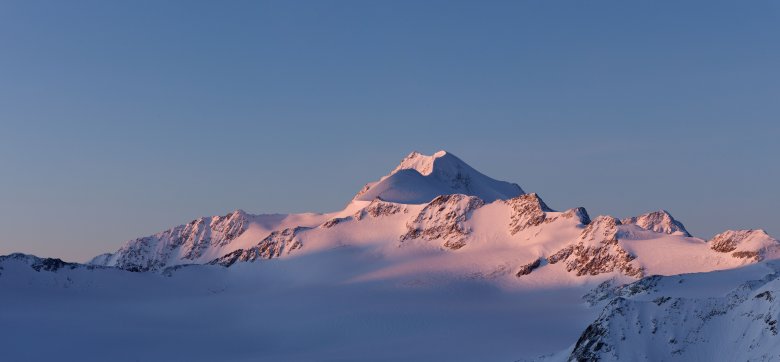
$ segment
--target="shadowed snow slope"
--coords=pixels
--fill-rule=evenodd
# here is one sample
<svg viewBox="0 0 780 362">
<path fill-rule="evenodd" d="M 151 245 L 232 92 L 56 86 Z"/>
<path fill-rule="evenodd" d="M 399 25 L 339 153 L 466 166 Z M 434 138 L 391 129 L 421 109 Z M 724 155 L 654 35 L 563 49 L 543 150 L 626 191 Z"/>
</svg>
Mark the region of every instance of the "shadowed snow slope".
<svg viewBox="0 0 780 362">
<path fill-rule="evenodd" d="M 602 300 L 597 305 L 604 307 L 599 317 L 584 330 L 572 348 L 539 360 L 556 361 L 773 361 L 780 359 L 780 337 L 778 333 L 780 313 L 780 264 L 773 262 L 725 271 L 662 277 L 648 277 L 632 284 L 602 291 Z"/>
<path fill-rule="evenodd" d="M 3 361 L 81 360 L 85 361 L 215 361 L 513 361 L 519 356 L 531 356 L 566 347 L 597 314 L 583 307 L 580 298 L 588 286 L 540 290 L 504 290 L 482 280 L 470 278 L 430 280 L 424 283 L 383 281 L 350 282 L 351 277 L 388 263 L 352 248 L 339 248 L 284 260 L 273 260 L 260 263 L 237 263 L 230 267 L 195 265 L 172 268 L 160 273 L 136 273 L 113 268 L 64 267 L 50 270 L 44 268 L 34 269 L 42 259 L 17 256 L 0 260 L 0 344 Z"/>
</svg>

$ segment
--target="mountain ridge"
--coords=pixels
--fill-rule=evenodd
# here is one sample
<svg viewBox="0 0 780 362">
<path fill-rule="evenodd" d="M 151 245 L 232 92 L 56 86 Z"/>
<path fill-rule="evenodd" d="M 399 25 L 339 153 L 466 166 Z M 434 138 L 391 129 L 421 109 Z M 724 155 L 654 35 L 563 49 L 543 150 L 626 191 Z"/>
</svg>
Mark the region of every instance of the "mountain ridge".
<svg viewBox="0 0 780 362">
<path fill-rule="evenodd" d="M 116 252 L 97 256 L 89 264 L 117 267 L 133 271 L 156 271 L 182 264 L 205 264 L 231 266 L 238 262 L 251 262 L 266 259 L 283 259 L 346 246 L 380 255 L 387 260 L 406 266 L 410 270 L 376 271 L 375 275 L 412 275 L 421 270 L 455 273 L 477 273 L 502 278 L 509 276 L 524 280 L 551 278 L 558 282 L 584 277 L 592 277 L 617 274 L 630 278 L 638 278 L 644 275 L 717 270 L 757 262 L 776 255 L 777 240 L 757 231 L 746 234 L 739 231 L 721 233 L 720 243 L 734 248 L 712 248 L 713 242 L 692 237 L 681 223 L 667 211 L 661 210 L 623 219 L 602 215 L 592 219 L 584 208 L 577 207 L 558 212 L 551 208 L 535 193 L 527 193 L 515 184 L 494 180 L 480 173 L 449 152 L 441 151 L 429 156 L 412 151 L 387 175 L 368 185 L 342 210 L 325 214 L 254 215 L 238 210 L 222 216 L 204 217 L 159 233 L 130 241 Z M 429 187 L 431 183 L 419 179 L 434 176 L 438 182 L 432 199 L 424 202 L 396 196 L 413 193 L 416 186 Z M 435 252 L 440 264 L 424 266 L 409 262 L 415 258 L 413 249 L 422 254 Z M 453 191 L 475 183 L 461 183 L 465 179 L 479 181 L 471 194 Z M 411 183 L 385 181 L 414 174 Z M 470 271 L 458 271 L 457 265 L 462 262 L 472 265 Z M 511 197 L 500 193 L 515 190 Z M 477 195 L 488 196 L 489 202 Z"/>
<path fill-rule="evenodd" d="M 778 317 L 780 242 L 761 229 L 727 230 L 708 240 L 694 237 L 668 211 L 660 210 L 622 219 L 607 215 L 590 215 L 584 207 L 553 208 L 540 195 L 517 188 L 510 194 L 499 193 L 508 183 L 483 182 L 488 188 L 466 188 L 478 172 L 450 153 L 442 152 L 429 156 L 413 153 L 383 178 L 365 188 L 378 194 L 360 193 L 341 210 L 325 213 L 251 215 L 239 209 L 223 215 L 202 217 L 154 234 L 128 241 L 115 252 L 98 255 L 86 265 L 21 254 L 0 257 L 0 287 L 13 298 L 0 298 L 0 303 L 17 330 L 28 328 L 28 336 L 38 336 L 38 326 L 72 315 L 72 306 L 92 303 L 80 310 L 76 323 L 82 323 L 81 315 L 90 315 L 95 333 L 103 333 L 106 318 L 119 317 L 132 326 L 138 316 L 147 316 L 143 323 L 162 327 L 162 338 L 171 338 L 170 323 L 190 325 L 220 306 L 229 306 L 205 322 L 233 332 L 237 321 L 250 321 L 240 336 L 268 335 L 283 336 L 295 350 L 302 332 L 318 342 L 347 318 L 359 334 L 332 335 L 346 351 L 365 341 L 373 343 L 352 359 L 366 359 L 375 348 L 401 332 L 422 350 L 439 352 L 451 349 L 453 328 L 460 328 L 456 340 L 478 341 L 487 347 L 466 357 L 451 353 L 455 360 L 489 359 L 494 348 L 521 353 L 561 350 L 541 359 L 552 361 L 651 359 L 660 360 L 710 360 L 722 355 L 743 359 L 780 357 L 775 349 Z M 411 175 L 411 183 L 393 182 L 372 190 L 384 180 Z M 138 337 L 154 331 L 119 333 L 119 340 Z M 59 337 L 73 344 L 73 329 L 63 328 Z M 28 302 L 39 303 L 39 311 L 55 313 L 30 315 Z M 740 341 L 722 353 L 706 350 L 728 344 L 732 340 Z M 317 359 L 329 351 L 313 348 L 306 359 Z M 393 199 L 395 195 L 424 195 L 427 200 Z M 280 356 L 264 348 L 243 355 Z M 740 328 L 734 333 L 713 333 L 731 326 Z M 168 356 L 180 356 L 181 348 L 170 348 Z M 431 188 L 426 193 L 414 193 L 418 185 Z M 555 342 L 542 349 L 533 345 L 551 340 Z M 62 305 L 50 302 L 58 297 L 69 302 Z M 429 340 L 437 340 L 441 348 L 426 345 Z M 496 359 L 512 360 L 499 352 Z M 538 331 L 554 331 L 539 338 Z M 469 325 L 460 323 L 472 314 Z M 489 344 L 503 337 L 502 344 Z M 396 310 L 397 302 L 407 306 Z"/>
<path fill-rule="evenodd" d="M 365 185 L 355 196 L 352 200 L 370 201 L 378 197 L 386 201 L 401 203 L 420 203 L 429 202 L 438 196 L 446 194 L 463 194 L 478 197 L 486 202 L 515 197 L 524 193 L 521 187 L 516 184 L 493 179 L 481 173 L 470 166 L 453 154 L 443 150 L 428 156 L 415 151 L 406 156 L 390 173 L 379 180 Z"/>
</svg>

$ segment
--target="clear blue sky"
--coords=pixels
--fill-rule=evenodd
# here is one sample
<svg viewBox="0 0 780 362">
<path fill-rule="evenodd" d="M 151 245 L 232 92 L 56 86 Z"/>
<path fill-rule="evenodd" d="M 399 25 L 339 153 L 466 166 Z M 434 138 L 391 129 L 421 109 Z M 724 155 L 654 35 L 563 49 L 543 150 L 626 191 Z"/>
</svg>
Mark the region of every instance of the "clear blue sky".
<svg viewBox="0 0 780 362">
<path fill-rule="evenodd" d="M 333 211 L 343 206 L 362 185 L 388 172 L 410 151 L 449 150 L 489 176 L 519 183 L 525 190 L 537 192 L 554 208 L 584 206 L 592 213 L 624 217 L 664 207 L 684 223 L 695 236 L 708 237 L 727 228 L 763 228 L 780 237 L 780 3 L 772 1 L 509 1 L 505 2 L 407 1 L 212 1 L 19 1 L 0 1 L 0 254 L 19 251 L 80 261 L 119 247 L 121 243 L 206 215 L 221 214 L 240 207 L 250 212 Z"/>
</svg>

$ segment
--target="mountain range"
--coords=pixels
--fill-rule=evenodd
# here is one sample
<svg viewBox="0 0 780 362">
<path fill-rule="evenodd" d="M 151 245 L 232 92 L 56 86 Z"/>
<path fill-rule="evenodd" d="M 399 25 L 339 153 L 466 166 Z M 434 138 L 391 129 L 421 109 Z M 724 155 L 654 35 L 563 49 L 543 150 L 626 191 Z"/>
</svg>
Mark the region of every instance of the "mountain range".
<svg viewBox="0 0 780 362">
<path fill-rule="evenodd" d="M 591 218 L 583 207 L 576 207 L 561 211 L 552 210 L 536 193 L 525 193 L 520 186 L 485 176 L 446 150 L 428 156 L 414 152 L 405 157 L 397 167 L 378 181 L 366 184 L 342 210 L 326 214 L 252 215 L 240 210 L 221 216 L 203 217 L 155 234 L 129 241 L 115 252 L 97 256 L 88 264 L 114 267 L 134 271 L 157 271 L 184 264 L 217 264 L 229 266 L 234 263 L 289 257 L 344 246 L 360 248 L 392 260 L 403 261 L 407 269 L 394 272 L 415 274 L 419 270 L 407 262 L 422 252 L 426 270 L 465 272 L 457 261 L 467 259 L 476 264 L 473 271 L 497 276 L 512 275 L 526 279 L 554 275 L 557 279 L 617 272 L 633 278 L 654 274 L 665 275 L 732 268 L 777 256 L 778 242 L 762 230 L 728 230 L 709 240 L 696 239 L 669 212 L 662 210 L 620 220 L 607 214 Z"/>
<path fill-rule="evenodd" d="M 31 299 L 27 290 L 42 291 L 65 287 L 102 298 L 99 285 L 143 285 L 142 279 L 154 280 L 139 289 L 161 296 L 159 277 L 179 280 L 177 290 L 191 291 L 207 284 L 210 291 L 225 297 L 225 285 L 242 284 L 233 288 L 245 292 L 250 287 L 235 280 L 265 280 L 256 286 L 262 289 L 283 279 L 291 283 L 283 290 L 297 298 L 281 301 L 281 306 L 314 296 L 304 291 L 336 284 L 355 300 L 369 300 L 390 293 L 388 300 L 398 297 L 387 290 L 446 290 L 422 302 L 422 309 L 437 316 L 451 289 L 484 284 L 513 296 L 497 309 L 521 308 L 504 314 L 544 312 L 546 307 L 522 302 L 554 293 L 573 293 L 581 297 L 566 299 L 565 313 L 576 315 L 567 326 L 547 326 L 541 321 L 529 322 L 536 330 L 518 333 L 517 340 L 547 327 L 567 338 L 576 332 L 580 338 L 567 341 L 550 337 L 550 347 L 561 351 L 537 357 L 541 360 L 720 360 L 770 360 L 780 357 L 777 333 L 780 242 L 761 230 L 727 230 L 706 241 L 692 235 L 668 211 L 660 210 L 622 219 L 606 215 L 591 216 L 582 206 L 554 210 L 535 193 L 527 193 L 519 185 L 489 178 L 446 150 L 429 155 L 411 152 L 387 175 L 365 185 L 341 210 L 328 213 L 277 214 L 252 215 L 239 209 L 222 216 L 202 217 L 154 234 L 128 241 L 116 251 L 96 256 L 85 265 L 21 254 L 0 257 L 0 287 Z M 505 343 L 484 355 L 456 354 L 451 359 L 527 359 L 543 353 Z M 326 348 L 290 359 L 366 357 L 360 348 L 351 353 Z M 422 359 L 446 355 L 432 353 L 416 341 L 410 355 L 390 355 L 389 359 Z M 375 327 L 361 319 L 360 325 L 371 334 L 396 336 L 393 327 Z M 340 314 L 351 304 L 331 295 L 326 298 Z M 384 286 L 370 296 L 356 285 Z M 459 311 L 444 312 L 442 318 L 461 318 Z M 5 310 L 23 310 L 24 305 L 0 305 Z M 485 308 L 484 300 L 463 309 Z M 302 328 L 307 328 L 303 321 L 292 319 Z M 434 341 L 430 350 L 442 351 Z M 199 283 L 196 275 L 212 281 Z M 260 299 L 276 297 L 260 293 Z M 477 342 L 493 345 L 477 336 Z M 292 357 L 279 351 L 276 357 Z"/>
</svg>

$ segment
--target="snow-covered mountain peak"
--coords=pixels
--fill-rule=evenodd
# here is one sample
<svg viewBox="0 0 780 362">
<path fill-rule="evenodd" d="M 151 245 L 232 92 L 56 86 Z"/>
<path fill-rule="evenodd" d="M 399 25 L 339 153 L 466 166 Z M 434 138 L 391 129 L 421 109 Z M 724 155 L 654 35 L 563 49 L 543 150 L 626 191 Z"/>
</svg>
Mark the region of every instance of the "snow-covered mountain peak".
<svg viewBox="0 0 780 362">
<path fill-rule="evenodd" d="M 529 227 L 540 225 L 547 219 L 547 212 L 553 212 L 536 193 L 530 193 L 521 195 L 505 201 L 512 209 L 511 220 L 509 227 L 509 232 L 513 235 Z"/>
<path fill-rule="evenodd" d="M 158 271 L 179 265 L 213 263 L 227 266 L 237 262 L 305 257 L 344 247 L 387 259 L 387 266 L 357 278 L 382 278 L 414 275 L 419 272 L 498 277 L 513 274 L 521 278 L 521 283 L 567 283 L 580 277 L 605 277 L 610 274 L 633 278 L 648 274 L 667 274 L 738 267 L 778 256 L 778 242 L 761 230 L 731 231 L 720 235 L 711 242 L 690 237 L 684 226 L 663 210 L 621 220 L 610 216 L 598 216 L 592 222 L 585 208 L 579 207 L 560 212 L 553 210 L 535 193 L 526 194 L 518 185 L 492 179 L 477 171 L 449 152 L 441 151 L 430 156 L 412 152 L 390 174 L 367 186 L 344 209 L 328 213 L 252 215 L 239 209 L 221 216 L 202 217 L 159 233 L 130 241 L 114 253 L 99 255 L 91 261 L 93 265 L 110 266 L 132 271 Z"/>
<path fill-rule="evenodd" d="M 673 218 L 669 212 L 665 210 L 660 210 L 652 212 L 646 213 L 642 215 L 628 218 L 621 220 L 621 224 L 633 224 L 647 230 L 674 235 L 680 235 L 690 237 L 691 235 L 679 221 Z"/>
<path fill-rule="evenodd" d="M 670 361 L 774 361 L 780 356 L 778 348 L 778 312 L 780 301 L 777 297 L 780 284 L 779 266 L 775 261 L 762 265 L 716 272 L 664 276 L 654 275 L 615 289 L 598 318 L 584 330 L 575 345 L 562 354 L 548 357 L 545 361 L 622 361 L 647 360 Z"/>
<path fill-rule="evenodd" d="M 186 260 L 192 262 L 206 256 L 209 252 L 226 246 L 239 237 L 248 229 L 254 217 L 240 209 L 221 216 L 201 217 L 179 226 L 148 236 L 129 241 L 115 253 L 103 254 L 96 257 L 89 262 L 93 265 L 116 266 L 123 269 L 137 271 L 160 270 L 169 265 L 169 260 L 174 259 Z"/>
<path fill-rule="evenodd" d="M 20 253 L 14 253 L 12 254 L 0 256 L 0 272 L 5 268 L 2 267 L 9 263 L 15 263 L 28 266 L 36 271 L 56 271 L 63 268 L 67 268 L 72 269 L 84 266 L 76 263 L 64 262 L 63 260 L 56 258 L 43 258 L 32 255 Z"/>
<path fill-rule="evenodd" d="M 242 209 L 237 209 L 228 214 L 230 218 L 241 217 L 246 217 L 251 215 L 249 214 Z"/>
<path fill-rule="evenodd" d="M 724 253 L 731 253 L 733 257 L 757 260 L 761 260 L 768 256 L 775 256 L 780 254 L 780 242 L 769 235 L 763 229 L 752 229 L 750 230 L 728 230 L 715 236 L 709 241 L 711 249 L 717 252 Z"/>
<path fill-rule="evenodd" d="M 589 275 L 593 276 L 605 273 L 617 272 L 632 277 L 641 277 L 644 273 L 643 268 L 635 261 L 636 256 L 627 251 L 619 242 L 618 237 L 621 221 L 611 216 L 598 216 L 583 229 L 577 242 L 564 248 L 549 256 L 547 261 L 551 264 L 562 262 L 568 272 L 573 272 L 578 276 Z"/>
<path fill-rule="evenodd" d="M 441 195 L 458 194 L 476 196 L 486 202 L 490 202 L 500 199 L 507 199 L 521 195 L 525 192 L 516 184 L 495 180 L 479 172 L 451 153 L 444 151 L 439 151 L 432 155 L 424 155 L 418 152 L 413 152 L 406 156 L 392 172 L 378 181 L 368 184 L 355 196 L 354 200 L 370 201 L 378 197 L 385 201 L 410 204 L 417 204 L 426 203 Z"/>
<path fill-rule="evenodd" d="M 600 242 L 606 240 L 610 240 L 617 239 L 618 226 L 622 224 L 622 222 L 616 218 L 606 215 L 600 215 L 595 218 L 583 231 L 580 237 L 583 240 L 595 241 Z"/>
<path fill-rule="evenodd" d="M 391 175 L 401 170 L 413 169 L 418 171 L 421 175 L 427 176 L 431 174 L 434 168 L 434 161 L 439 158 L 449 155 L 447 151 L 441 150 L 431 155 L 425 155 L 417 151 L 412 152 L 404 158 L 401 162 L 391 173 Z"/>
</svg>

